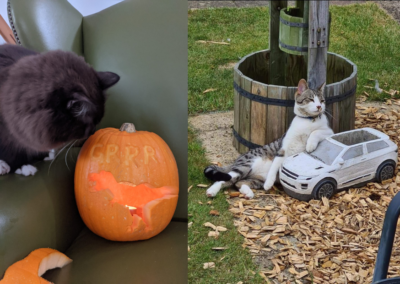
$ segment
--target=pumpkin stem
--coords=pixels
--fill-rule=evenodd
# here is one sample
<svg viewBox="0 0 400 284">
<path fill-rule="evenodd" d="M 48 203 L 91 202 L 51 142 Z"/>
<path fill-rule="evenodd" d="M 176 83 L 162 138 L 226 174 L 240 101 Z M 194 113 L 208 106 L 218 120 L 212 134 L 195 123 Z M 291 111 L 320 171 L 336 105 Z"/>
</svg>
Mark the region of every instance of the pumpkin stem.
<svg viewBox="0 0 400 284">
<path fill-rule="evenodd" d="M 120 128 L 121 133 L 123 131 L 125 131 L 129 133 L 133 133 L 137 131 L 136 130 L 135 127 L 133 123 L 123 123 L 121 127 Z"/>
</svg>

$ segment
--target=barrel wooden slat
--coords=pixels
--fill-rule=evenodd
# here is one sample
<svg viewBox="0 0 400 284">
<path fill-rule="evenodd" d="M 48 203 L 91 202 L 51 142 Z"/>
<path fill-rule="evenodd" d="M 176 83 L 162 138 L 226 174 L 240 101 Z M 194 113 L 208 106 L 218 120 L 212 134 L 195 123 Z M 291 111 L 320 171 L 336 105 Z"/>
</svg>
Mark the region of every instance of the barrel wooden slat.
<svg viewBox="0 0 400 284">
<path fill-rule="evenodd" d="M 288 129 L 295 115 L 294 112 L 294 107 L 287 107 L 286 109 L 286 113 L 285 130 L 287 130 Z M 297 90 L 297 87 L 288 87 L 287 90 L 287 99 L 290 100 L 294 100 L 295 98 L 295 94 Z"/>
<path fill-rule="evenodd" d="M 269 142 L 273 141 L 282 136 L 285 130 L 285 122 L 282 126 L 283 111 L 284 107 L 273 105 L 268 105 L 268 114 L 267 116 L 268 126 L 266 134 L 266 140 Z M 287 87 L 270 85 L 268 87 L 268 98 L 281 99 L 284 95 L 286 98 L 286 91 Z"/>
<path fill-rule="evenodd" d="M 251 119 L 251 100 L 245 97 L 241 96 L 240 97 L 240 103 L 239 101 L 240 106 L 239 113 L 240 113 L 239 126 L 239 135 L 243 138 L 249 141 L 250 141 Z M 242 77 L 241 80 L 241 88 L 249 92 L 253 91 L 252 90 L 252 80 L 246 77 Z M 240 144 L 239 147 L 239 152 L 243 153 L 248 151 L 250 149 L 242 144 Z"/>
<path fill-rule="evenodd" d="M 238 92 L 234 89 L 234 128 L 237 133 L 239 133 L 240 110 L 240 96 Z M 241 86 L 241 80 L 240 76 L 239 71 L 235 72 L 234 73 L 234 81 L 237 85 Z M 240 142 L 239 144 L 238 140 L 234 137 L 233 138 L 233 147 L 234 145 L 235 149 L 239 149 Z"/>
<path fill-rule="evenodd" d="M 332 125 L 332 130 L 336 133 L 340 132 L 339 131 L 340 112 L 339 103 L 334 103 L 332 106 L 333 110 L 332 112 L 332 116 L 334 117 Z M 334 85 L 333 83 L 333 96 L 338 96 L 340 93 L 340 85 L 339 83 L 335 83 Z"/>
<path fill-rule="evenodd" d="M 355 95 L 351 97 L 351 104 L 350 109 L 352 112 L 352 114 L 350 124 L 350 129 L 354 129 L 355 125 L 355 117 L 356 99 L 356 95 Z M 350 80 L 350 85 L 353 87 L 357 85 L 357 78 L 356 74 L 353 74 L 351 79 Z"/>
<path fill-rule="evenodd" d="M 333 117 L 333 104 L 326 104 L 325 108 L 327 115 L 327 117 L 329 121 L 329 125 L 332 129 L 333 125 L 333 121 L 335 119 L 331 117 Z M 327 99 L 334 96 L 334 89 L 332 85 L 328 85 L 325 87 L 324 94 L 325 99 Z"/>
<path fill-rule="evenodd" d="M 265 133 L 267 132 L 267 116 L 268 110 L 267 105 L 258 102 L 252 101 L 251 106 L 251 134 L 250 132 L 251 142 L 260 145 L 266 145 L 266 137 Z M 252 93 L 257 94 L 263 97 L 268 97 L 268 86 L 264 84 L 257 82 L 253 81 L 252 86 Z"/>
</svg>

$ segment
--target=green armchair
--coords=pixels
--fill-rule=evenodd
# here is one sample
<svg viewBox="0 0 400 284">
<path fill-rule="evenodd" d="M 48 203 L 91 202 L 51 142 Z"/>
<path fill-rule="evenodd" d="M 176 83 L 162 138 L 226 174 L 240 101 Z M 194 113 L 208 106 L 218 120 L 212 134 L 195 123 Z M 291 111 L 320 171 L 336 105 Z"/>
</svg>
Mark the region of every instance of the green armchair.
<svg viewBox="0 0 400 284">
<path fill-rule="evenodd" d="M 13 263 L 23 258 L 36 248 L 47 247 L 57 249 L 73 259 L 72 263 L 63 268 L 50 271 L 43 275 L 46 279 L 57 284 L 70 283 L 74 284 L 163 283 L 187 283 L 187 16 L 187 3 L 181 0 L 126 0 L 96 14 L 84 17 L 65 0 L 9 0 L 8 5 L 9 18 L 17 43 L 37 51 L 60 49 L 74 52 L 85 57 L 86 61 L 99 71 L 113 71 L 121 76 L 120 82 L 108 91 L 109 96 L 106 106 L 106 114 L 98 128 L 111 127 L 119 128 L 123 122 L 134 122 L 137 129 L 155 132 L 167 142 L 176 158 L 180 175 L 180 194 L 177 209 L 169 226 L 157 236 L 146 241 L 130 242 L 111 242 L 95 235 L 86 227 L 79 216 L 74 197 L 74 166 L 80 148 L 73 148 L 67 155 L 64 150 L 49 169 L 50 162 L 41 162 L 36 165 L 40 171 L 33 177 L 24 177 L 13 174 L 0 177 L 0 276 Z"/>
</svg>

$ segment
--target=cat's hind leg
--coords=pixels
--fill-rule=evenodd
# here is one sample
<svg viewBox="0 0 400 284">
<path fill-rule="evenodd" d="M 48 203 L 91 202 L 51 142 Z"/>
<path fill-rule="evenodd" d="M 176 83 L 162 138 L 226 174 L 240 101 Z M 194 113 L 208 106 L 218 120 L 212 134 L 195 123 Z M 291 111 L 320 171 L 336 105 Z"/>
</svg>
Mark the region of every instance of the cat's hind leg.
<svg viewBox="0 0 400 284">
<path fill-rule="evenodd" d="M 32 175 L 32 176 L 37 172 L 37 168 L 31 165 L 23 165 L 23 166 L 15 171 L 16 174 L 18 174 L 26 176 Z"/>
<path fill-rule="evenodd" d="M 283 155 L 281 156 L 277 156 L 275 157 L 271 166 L 268 172 L 265 183 L 264 184 L 264 189 L 268 191 L 274 184 L 275 183 L 278 172 L 285 158 Z"/>
<path fill-rule="evenodd" d="M 224 181 L 216 181 L 211 187 L 207 189 L 206 193 L 208 197 L 215 197 L 216 195 L 221 189 L 232 185 L 239 179 L 240 175 L 240 174 L 234 171 L 232 171 L 227 174 L 228 175 L 232 178 L 230 180 Z"/>
<path fill-rule="evenodd" d="M 0 161 L 0 175 L 4 175 L 9 173 L 11 168 L 10 167 L 5 161 L 1 160 Z"/>
<path fill-rule="evenodd" d="M 264 180 L 260 179 L 252 178 L 250 179 L 248 179 L 239 181 L 235 184 L 239 189 L 240 192 L 244 195 L 246 199 L 252 199 L 254 196 L 252 189 L 261 189 L 263 188 Z"/>
</svg>

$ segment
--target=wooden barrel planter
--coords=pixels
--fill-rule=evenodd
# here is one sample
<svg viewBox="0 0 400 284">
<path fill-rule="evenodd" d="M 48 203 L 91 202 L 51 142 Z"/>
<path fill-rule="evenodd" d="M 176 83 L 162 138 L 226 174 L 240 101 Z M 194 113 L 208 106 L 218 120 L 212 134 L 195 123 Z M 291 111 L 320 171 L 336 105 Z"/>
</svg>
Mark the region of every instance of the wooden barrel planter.
<svg viewBox="0 0 400 284">
<path fill-rule="evenodd" d="M 237 63 L 234 69 L 234 114 L 233 141 L 234 147 L 242 154 L 250 149 L 267 144 L 282 136 L 288 128 L 294 116 L 293 110 L 294 106 L 294 96 L 297 89 L 297 82 L 302 78 L 307 78 L 307 69 L 300 72 L 289 73 L 292 77 L 288 80 L 290 86 L 269 85 L 270 77 L 275 74 L 269 74 L 270 50 L 262 50 L 246 56 Z M 328 52 L 327 65 L 327 84 L 325 89 L 326 109 L 334 118 L 329 117 L 330 125 L 335 133 L 353 129 L 355 124 L 355 107 L 357 80 L 357 66 L 346 58 L 337 54 Z"/>
</svg>

